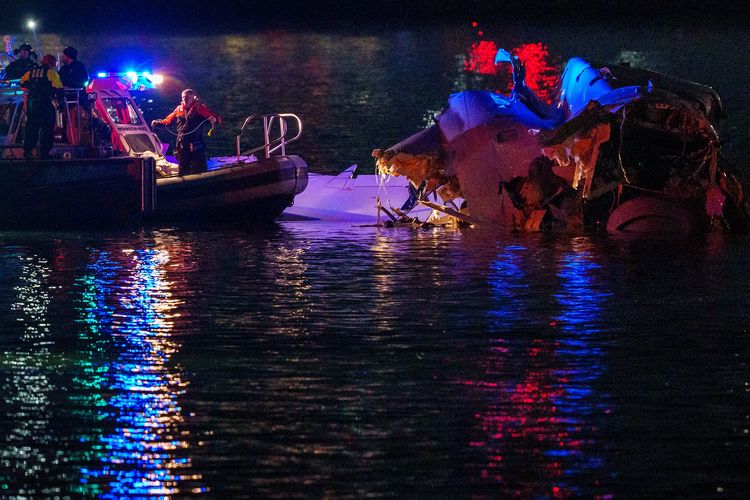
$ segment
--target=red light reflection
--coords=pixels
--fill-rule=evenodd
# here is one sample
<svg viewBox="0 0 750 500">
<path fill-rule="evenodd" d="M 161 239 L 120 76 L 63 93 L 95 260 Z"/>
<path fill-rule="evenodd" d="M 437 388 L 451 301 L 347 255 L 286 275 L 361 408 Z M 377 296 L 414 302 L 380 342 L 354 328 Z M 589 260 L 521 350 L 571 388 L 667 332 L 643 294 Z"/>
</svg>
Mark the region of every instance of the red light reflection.
<svg viewBox="0 0 750 500">
<path fill-rule="evenodd" d="M 497 69 L 494 61 L 498 48 L 495 42 L 483 40 L 472 44 L 469 54 L 464 63 L 464 71 L 486 75 L 493 75 L 497 74 Z"/>
<path fill-rule="evenodd" d="M 548 47 L 540 42 L 522 44 L 510 50 L 511 54 L 517 56 L 526 68 L 525 83 L 532 90 L 544 101 L 551 104 L 554 100 L 560 80 L 561 68 L 560 58 L 551 54 Z M 487 39 L 472 43 L 463 66 L 465 71 L 482 75 L 494 75 L 504 77 L 499 81 L 508 82 L 509 87 L 495 89 L 504 94 L 512 89 L 511 69 L 508 64 L 495 65 L 495 56 L 499 46 L 493 41 Z M 480 32 L 480 36 L 485 33 Z"/>
<path fill-rule="evenodd" d="M 523 380 L 513 385 L 471 380 L 463 381 L 463 385 L 479 387 L 489 404 L 482 413 L 475 414 L 477 438 L 468 443 L 483 455 L 483 464 L 478 464 L 480 481 L 497 484 L 503 492 L 529 497 L 539 493 L 538 480 L 556 485 L 547 494 L 554 498 L 569 498 L 574 492 L 566 488 L 564 478 L 566 466 L 562 463 L 567 455 L 576 454 L 582 443 L 580 439 L 573 439 L 569 431 L 569 421 L 557 415 L 556 401 L 565 400 L 565 382 L 555 361 L 557 345 L 553 342 L 538 340 L 526 349 L 526 358 L 530 364 Z M 533 479 L 523 475 L 532 471 L 537 477 Z M 525 472 L 518 469 L 522 463 Z"/>
<path fill-rule="evenodd" d="M 543 100 L 549 104 L 553 102 L 560 81 L 561 67 L 559 59 L 551 55 L 547 46 L 539 41 L 535 43 L 526 43 L 512 49 L 511 53 L 516 56 L 524 63 L 526 70 L 526 85 L 531 89 Z"/>
<path fill-rule="evenodd" d="M 470 458 L 466 463 L 472 487 L 481 493 L 474 498 L 506 498 L 514 495 L 529 498 L 564 498 L 579 497 L 608 498 L 607 486 L 601 482 L 605 461 L 598 444 L 602 423 L 611 410 L 607 397 L 597 391 L 595 384 L 606 368 L 606 356 L 596 341 L 596 319 L 607 303 L 609 292 L 598 288 L 597 274 L 601 268 L 593 256 L 580 247 L 574 247 L 572 252 L 562 255 L 556 267 L 559 286 L 551 298 L 559 309 L 551 319 L 545 313 L 539 324 L 545 324 L 542 337 L 509 336 L 493 337 L 485 355 L 474 359 L 471 374 L 458 382 L 465 388 L 470 400 L 478 402 L 473 413 L 473 427 L 466 437 Z M 507 247 L 499 256 L 489 280 L 498 306 L 491 314 L 492 328 L 499 332 L 514 332 L 519 324 L 526 329 L 538 306 L 534 301 L 526 301 L 525 247 Z"/>
</svg>

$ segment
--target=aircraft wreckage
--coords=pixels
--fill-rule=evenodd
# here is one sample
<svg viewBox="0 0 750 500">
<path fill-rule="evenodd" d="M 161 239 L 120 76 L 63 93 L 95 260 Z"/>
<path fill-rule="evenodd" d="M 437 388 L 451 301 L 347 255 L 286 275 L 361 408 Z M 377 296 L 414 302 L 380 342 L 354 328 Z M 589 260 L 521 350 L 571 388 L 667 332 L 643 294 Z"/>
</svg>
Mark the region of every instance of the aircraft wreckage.
<svg viewBox="0 0 750 500">
<path fill-rule="evenodd" d="M 524 67 L 518 58 L 500 49 L 494 63 L 510 63 L 514 85 L 510 95 L 474 90 L 453 94 L 433 125 L 389 148 L 373 151 L 380 174 L 408 177 L 413 187 L 411 200 L 395 212 L 401 214 L 422 203 L 477 225 L 491 224 L 521 230 L 604 228 L 609 232 L 693 234 L 717 227 L 736 232 L 748 229 L 747 207 L 740 181 L 719 164 L 720 141 L 715 127 L 723 112 L 718 94 L 712 88 L 654 72 L 623 66 L 593 65 L 579 58 L 569 59 L 562 74 L 559 93 L 552 106 L 542 101 L 524 82 Z"/>
</svg>

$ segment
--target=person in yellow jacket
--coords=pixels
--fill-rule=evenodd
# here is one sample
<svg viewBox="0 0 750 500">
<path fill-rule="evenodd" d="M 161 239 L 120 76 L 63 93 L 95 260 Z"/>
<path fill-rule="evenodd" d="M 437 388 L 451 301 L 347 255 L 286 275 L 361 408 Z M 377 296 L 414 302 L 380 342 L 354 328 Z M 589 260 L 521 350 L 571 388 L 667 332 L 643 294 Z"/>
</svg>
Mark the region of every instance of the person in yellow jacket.
<svg viewBox="0 0 750 500">
<path fill-rule="evenodd" d="M 53 55 L 47 54 L 42 59 L 42 65 L 25 72 L 20 80 L 21 86 L 27 89 L 26 104 L 27 108 L 24 144 L 24 155 L 25 159 L 31 159 L 33 150 L 39 142 L 38 154 L 41 159 L 49 159 L 52 147 L 56 113 L 53 103 L 53 99 L 61 100 L 63 87 L 59 76 L 55 69 L 56 59 Z"/>
</svg>

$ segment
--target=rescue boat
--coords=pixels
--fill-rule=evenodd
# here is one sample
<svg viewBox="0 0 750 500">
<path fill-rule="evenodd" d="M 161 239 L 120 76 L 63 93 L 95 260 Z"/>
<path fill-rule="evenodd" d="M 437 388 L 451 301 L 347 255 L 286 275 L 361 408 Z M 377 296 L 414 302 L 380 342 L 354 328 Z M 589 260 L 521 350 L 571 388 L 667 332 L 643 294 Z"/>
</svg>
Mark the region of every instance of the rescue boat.
<svg viewBox="0 0 750 500">
<path fill-rule="evenodd" d="M 302 120 L 293 113 L 248 116 L 236 137 L 236 149 L 233 155 L 208 159 L 208 171 L 182 176 L 174 159 L 164 155 L 167 149 L 147 123 L 132 93 L 133 87 L 128 78 L 109 74 L 95 78 L 88 86 L 81 100 L 81 90 L 65 89 L 65 99 L 58 105 L 55 138 L 50 160 L 23 159 L 22 136 L 25 119 L 24 90 L 11 81 L 0 87 L 0 167 L 6 173 L 0 181 L 0 224 L 6 226 L 119 224 L 125 222 L 147 222 L 217 220 L 228 222 L 268 222 L 276 219 L 308 185 L 308 167 L 301 157 L 286 153 L 286 147 L 302 135 Z M 248 150 L 242 151 L 243 135 L 260 125 L 263 129 L 263 143 Z"/>
</svg>

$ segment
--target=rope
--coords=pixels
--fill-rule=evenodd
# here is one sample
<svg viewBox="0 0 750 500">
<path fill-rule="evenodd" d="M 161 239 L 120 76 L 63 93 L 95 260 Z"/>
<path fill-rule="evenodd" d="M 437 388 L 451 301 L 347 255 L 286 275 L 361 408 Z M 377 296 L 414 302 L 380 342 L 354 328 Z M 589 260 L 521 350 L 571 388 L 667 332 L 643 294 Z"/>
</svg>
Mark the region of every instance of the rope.
<svg viewBox="0 0 750 500">
<path fill-rule="evenodd" d="M 626 112 L 624 104 L 622 110 L 622 120 L 620 124 L 620 138 L 617 154 L 618 165 L 625 180 L 627 184 L 631 184 L 622 161 L 622 156 L 621 154 L 622 150 L 622 146 L 624 138 L 624 125 L 626 118 Z"/>
<path fill-rule="evenodd" d="M 195 132 L 201 128 L 205 122 L 210 121 L 210 118 L 207 118 L 202 121 L 192 130 L 188 132 L 183 132 L 182 135 L 189 135 Z M 168 128 L 168 126 L 162 123 L 158 123 L 157 125 L 163 127 L 166 131 L 175 136 L 179 135 L 179 133 L 175 132 Z"/>
<path fill-rule="evenodd" d="M 402 215 L 406 215 L 408 211 L 405 213 L 401 212 L 400 207 L 394 207 L 389 195 L 387 186 L 386 185 L 392 176 L 379 170 L 377 174 L 378 178 L 378 201 L 381 197 L 381 192 L 385 194 L 385 199 L 391 211 L 394 211 L 401 216 Z M 383 205 L 382 209 L 385 211 L 385 207 Z"/>
<path fill-rule="evenodd" d="M 381 159 L 376 160 L 376 174 L 378 178 L 378 200 L 382 191 L 385 195 L 385 200 L 387 201 L 389 208 L 393 208 L 386 186 L 387 181 L 392 177 L 382 169 L 377 164 Z"/>
</svg>

